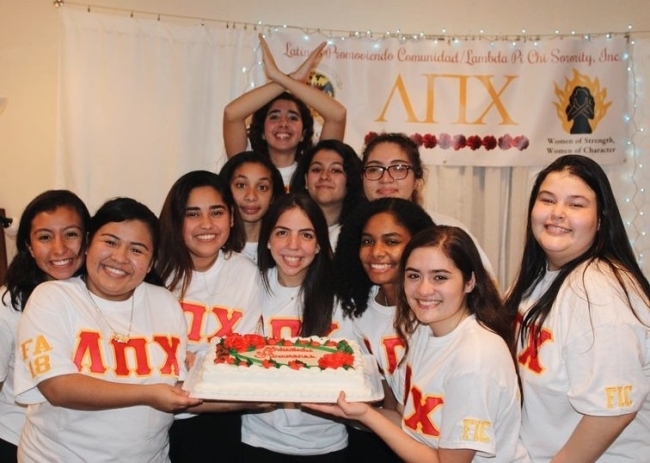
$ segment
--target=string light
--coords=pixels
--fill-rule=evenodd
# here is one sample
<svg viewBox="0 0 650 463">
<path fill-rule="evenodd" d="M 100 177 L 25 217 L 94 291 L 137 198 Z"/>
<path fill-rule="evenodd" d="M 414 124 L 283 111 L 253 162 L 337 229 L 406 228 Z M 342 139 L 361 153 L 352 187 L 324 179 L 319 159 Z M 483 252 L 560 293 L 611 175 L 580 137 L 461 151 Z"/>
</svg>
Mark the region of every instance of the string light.
<svg viewBox="0 0 650 463">
<path fill-rule="evenodd" d="M 626 210 L 622 210 L 629 238 L 641 266 L 644 271 L 644 258 L 650 246 L 644 224 L 646 204 L 644 185 L 649 183 L 644 164 L 641 160 L 642 153 L 650 152 L 650 139 L 646 139 L 645 128 L 637 125 L 637 101 L 644 96 L 642 91 L 644 84 L 642 78 L 637 78 L 634 60 L 634 53 L 622 53 L 622 59 L 628 61 L 627 69 L 630 85 L 630 100 L 628 104 L 631 113 L 623 115 L 625 123 L 629 124 L 626 155 L 628 161 L 616 169 L 621 175 L 621 186 L 626 189 L 623 204 Z M 376 33 L 379 40 L 373 44 L 376 48 L 381 48 L 381 40 L 394 38 L 403 42 L 408 41 L 430 40 L 436 45 L 440 41 L 457 44 L 464 40 L 487 40 L 493 48 L 496 42 L 509 42 L 514 48 L 521 42 L 533 40 L 536 47 L 542 39 L 552 39 L 568 37 L 569 35 L 557 29 L 552 33 L 529 35 L 524 28 L 520 29 L 521 35 L 512 36 L 486 35 L 484 29 L 479 29 L 479 36 L 471 35 L 447 35 L 447 28 L 441 28 L 442 34 L 428 34 L 424 31 L 404 33 L 399 28 L 394 32 Z M 259 27 L 266 30 L 266 36 L 282 29 L 294 28 L 302 30 L 305 42 L 310 41 L 314 32 L 285 24 L 279 25 L 264 25 L 261 20 L 251 24 L 213 19 L 183 17 L 183 19 L 194 19 L 197 24 L 220 23 L 227 28 L 238 29 L 249 26 L 255 30 Z M 571 31 L 570 36 L 579 35 L 585 40 L 590 40 L 594 37 L 605 37 L 609 39 L 615 36 L 626 35 L 632 52 L 636 41 L 631 37 L 632 25 L 628 23 L 626 32 L 592 32 L 588 33 Z M 373 37 L 375 33 L 366 29 L 365 33 L 358 31 L 330 31 L 324 35 L 328 38 L 328 43 L 332 44 L 337 40 L 343 41 L 347 38 L 360 39 Z M 255 52 L 255 58 L 249 65 L 241 67 L 241 72 L 248 75 L 247 87 L 255 88 L 255 73 L 260 73 L 262 62 L 257 59 L 259 48 Z M 128 15 L 133 13 L 149 15 L 162 21 L 161 14 L 128 10 L 122 10 Z M 52 1 L 56 7 L 64 6 L 64 1 Z M 180 17 L 166 14 L 165 19 Z M 108 7 L 97 7 L 97 9 L 116 9 Z M 649 102 L 639 107 L 649 107 Z M 263 78 L 263 73 L 257 79 Z"/>
</svg>

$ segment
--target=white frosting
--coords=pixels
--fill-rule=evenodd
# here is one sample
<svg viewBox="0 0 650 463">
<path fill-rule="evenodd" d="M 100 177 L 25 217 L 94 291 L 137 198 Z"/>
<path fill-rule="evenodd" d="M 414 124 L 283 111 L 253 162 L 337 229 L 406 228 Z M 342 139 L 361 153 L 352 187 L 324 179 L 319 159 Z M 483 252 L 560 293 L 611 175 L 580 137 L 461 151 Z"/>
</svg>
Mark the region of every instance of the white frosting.
<svg viewBox="0 0 650 463">
<path fill-rule="evenodd" d="M 370 380 L 365 359 L 356 342 L 348 341 L 353 350 L 354 359 L 353 368 L 321 369 L 317 367 L 295 369 L 285 366 L 266 368 L 258 364 L 240 366 L 224 363 L 215 364 L 216 348 L 219 338 L 214 338 L 197 375 L 197 381 L 193 389 L 194 394 L 221 397 L 231 397 L 242 400 L 277 401 L 336 401 L 340 391 L 344 391 L 349 400 L 373 399 L 376 393 Z M 327 338 L 312 337 L 313 340 L 323 343 Z M 283 363 L 289 359 L 282 359 Z"/>
</svg>

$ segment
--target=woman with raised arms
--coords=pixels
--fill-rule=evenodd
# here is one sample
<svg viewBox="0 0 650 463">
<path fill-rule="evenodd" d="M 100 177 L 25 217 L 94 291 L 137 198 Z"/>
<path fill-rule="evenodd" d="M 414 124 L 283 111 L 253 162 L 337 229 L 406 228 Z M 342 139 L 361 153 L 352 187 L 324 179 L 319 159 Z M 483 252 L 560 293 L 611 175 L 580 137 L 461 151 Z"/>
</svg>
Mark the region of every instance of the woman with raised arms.
<svg viewBox="0 0 650 463">
<path fill-rule="evenodd" d="M 314 132 L 314 121 L 309 106 L 319 113 L 324 120 L 320 136 L 321 140 L 334 139 L 343 141 L 346 119 L 346 109 L 330 95 L 305 83 L 327 43 L 322 41 L 296 71 L 287 75 L 279 70 L 264 38 L 260 33 L 259 38 L 265 72 L 270 82 L 247 92 L 231 102 L 224 108 L 223 131 L 226 153 L 230 157 L 247 149 L 249 139 L 252 150 L 268 156 L 281 172 L 285 186 L 289 186 L 297 162 L 306 150 L 312 147 Z M 246 119 L 252 115 L 251 127 L 246 128 Z"/>
</svg>

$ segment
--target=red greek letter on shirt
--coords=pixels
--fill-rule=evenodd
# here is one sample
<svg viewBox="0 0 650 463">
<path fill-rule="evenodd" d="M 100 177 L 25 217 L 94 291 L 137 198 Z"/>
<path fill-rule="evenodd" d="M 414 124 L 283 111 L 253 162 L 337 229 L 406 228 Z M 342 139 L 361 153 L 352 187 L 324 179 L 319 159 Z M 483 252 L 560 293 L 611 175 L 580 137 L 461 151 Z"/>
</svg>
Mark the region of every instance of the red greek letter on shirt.
<svg viewBox="0 0 650 463">
<path fill-rule="evenodd" d="M 546 369 L 539 360 L 538 354 L 543 344 L 553 339 L 552 333 L 547 329 L 541 328 L 538 339 L 533 338 L 535 329 L 529 329 L 527 335 L 527 341 L 526 348 L 519 354 L 517 358 L 520 365 L 535 373 L 540 374 Z"/>
<path fill-rule="evenodd" d="M 206 310 L 204 305 L 194 304 L 183 301 L 181 301 L 181 306 L 188 319 L 187 321 L 188 327 L 188 339 L 192 342 L 199 342 L 201 339 L 201 334 L 203 323 L 203 319 Z"/>
<path fill-rule="evenodd" d="M 233 333 L 236 324 L 242 317 L 244 313 L 240 310 L 230 310 L 224 307 L 214 306 L 213 305 L 212 312 L 216 317 L 220 327 L 208 337 L 211 338 L 216 336 L 221 337 Z"/>
<path fill-rule="evenodd" d="M 214 316 L 217 321 L 217 329 L 210 333 L 205 333 L 205 338 L 208 342 L 213 337 L 221 337 L 233 333 L 236 325 L 243 316 L 243 311 L 220 306 L 213 306 L 210 310 L 206 305 L 202 304 L 181 301 L 181 305 L 185 314 L 188 319 L 188 339 L 192 342 L 200 342 L 202 339 L 202 333 L 203 329 L 206 325 L 206 317 L 210 316 Z"/>
<path fill-rule="evenodd" d="M 429 416 L 437 407 L 441 406 L 444 402 L 443 397 L 432 395 L 423 395 L 421 390 L 414 385 L 410 391 L 414 407 L 414 412 L 409 416 L 404 418 L 404 425 L 409 428 L 427 435 L 435 437 L 439 436 L 439 430 L 431 420 Z"/>
<path fill-rule="evenodd" d="M 120 343 L 113 339 L 111 341 L 116 361 L 115 372 L 116 376 L 129 376 L 132 370 L 139 376 L 150 374 L 152 370 L 147 353 L 147 341 L 143 338 L 132 338 L 126 343 Z M 135 364 L 134 368 L 129 368 L 126 353 L 129 348 L 135 355 Z"/>
<path fill-rule="evenodd" d="M 382 346 L 387 359 L 388 371 L 389 374 L 394 374 L 400 361 L 403 354 L 405 345 L 404 341 L 397 336 L 392 336 L 382 339 Z M 401 350 L 400 354 L 398 354 L 398 350 Z"/>
<path fill-rule="evenodd" d="M 154 336 L 154 341 L 158 343 L 166 355 L 166 359 L 159 372 L 163 375 L 170 375 L 175 376 L 179 375 L 180 371 L 178 357 L 178 348 L 180 344 L 180 340 L 178 337 L 158 335 L 160 336 Z"/>
<path fill-rule="evenodd" d="M 301 327 L 301 320 L 298 318 L 292 318 L 274 318 L 269 321 L 270 332 L 270 336 L 276 338 L 291 337 L 295 337 L 299 335 Z"/>
<path fill-rule="evenodd" d="M 84 369 L 92 373 L 101 374 L 105 373 L 107 369 L 104 361 L 100 347 L 100 341 L 101 333 L 95 332 L 81 331 L 78 336 L 78 342 L 74 352 L 73 362 L 81 373 Z"/>
</svg>

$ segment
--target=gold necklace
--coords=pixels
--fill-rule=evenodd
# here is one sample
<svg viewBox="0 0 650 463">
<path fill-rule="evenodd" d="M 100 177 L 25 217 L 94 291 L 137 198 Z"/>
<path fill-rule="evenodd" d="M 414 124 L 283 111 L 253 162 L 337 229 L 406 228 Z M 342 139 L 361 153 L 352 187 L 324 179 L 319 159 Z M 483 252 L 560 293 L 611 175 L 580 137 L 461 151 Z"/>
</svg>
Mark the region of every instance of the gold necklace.
<svg viewBox="0 0 650 463">
<path fill-rule="evenodd" d="M 114 329 L 108 321 L 101 311 L 88 287 L 86 287 L 87 292 L 93 306 L 98 313 L 113 333 L 111 339 L 120 344 L 125 344 L 129 342 L 131 333 L 133 317 L 134 308 L 135 290 L 131 297 L 131 309 L 129 325 L 128 332 L 127 334 L 121 333 Z"/>
</svg>

